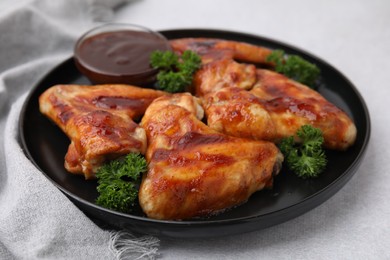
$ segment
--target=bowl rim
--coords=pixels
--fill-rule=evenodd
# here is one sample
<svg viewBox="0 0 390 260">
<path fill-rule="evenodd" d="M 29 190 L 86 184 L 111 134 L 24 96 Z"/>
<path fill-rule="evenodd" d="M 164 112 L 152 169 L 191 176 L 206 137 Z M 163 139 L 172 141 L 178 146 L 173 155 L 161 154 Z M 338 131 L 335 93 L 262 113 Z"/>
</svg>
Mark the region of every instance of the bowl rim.
<svg viewBox="0 0 390 260">
<path fill-rule="evenodd" d="M 90 29 L 85 32 L 79 37 L 74 45 L 73 50 L 73 56 L 79 70 L 81 66 L 83 71 L 79 71 L 89 78 L 91 78 L 85 74 L 85 70 L 91 73 L 103 75 L 106 78 L 110 78 L 110 80 L 114 80 L 114 78 L 122 78 L 128 80 L 134 79 L 136 81 L 143 77 L 148 76 L 154 76 L 158 70 L 154 68 L 147 68 L 143 70 L 128 74 L 124 73 L 115 73 L 102 70 L 99 69 L 85 61 L 80 55 L 79 48 L 84 41 L 94 36 L 101 34 L 113 32 L 128 31 L 136 31 L 149 33 L 161 39 L 161 42 L 165 44 L 164 49 L 171 50 L 170 44 L 168 39 L 162 34 L 147 27 L 135 24 L 127 23 L 121 23 L 112 22 L 108 23 L 101 24 Z"/>
</svg>

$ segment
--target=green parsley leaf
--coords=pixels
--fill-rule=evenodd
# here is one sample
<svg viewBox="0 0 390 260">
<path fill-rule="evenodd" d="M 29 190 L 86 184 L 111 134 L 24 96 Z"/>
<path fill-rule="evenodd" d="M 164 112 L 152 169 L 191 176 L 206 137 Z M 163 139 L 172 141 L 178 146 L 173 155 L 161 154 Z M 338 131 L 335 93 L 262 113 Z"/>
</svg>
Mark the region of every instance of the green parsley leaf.
<svg viewBox="0 0 390 260">
<path fill-rule="evenodd" d="M 324 140 L 321 130 L 310 125 L 304 125 L 297 131 L 296 135 L 302 141 L 298 145 L 294 141 L 294 136 L 283 138 L 279 145 L 280 150 L 284 154 L 286 161 L 288 167 L 298 176 L 302 178 L 309 178 L 318 177 L 324 170 L 327 163 L 327 159 L 324 151 L 322 147 Z"/>
<path fill-rule="evenodd" d="M 320 69 L 314 64 L 307 61 L 301 57 L 297 55 L 286 55 L 283 50 L 275 50 L 265 59 L 269 62 L 273 62 L 275 66 L 275 71 L 276 71 L 292 79 L 310 87 L 314 89 L 316 88 L 316 84 L 315 84 L 319 77 L 320 73 Z"/>
<path fill-rule="evenodd" d="M 160 51 L 155 51 L 151 54 L 150 61 L 152 67 L 160 70 L 157 75 L 157 88 L 169 92 L 174 93 L 179 92 L 183 92 L 192 82 L 193 75 L 197 69 L 199 69 L 201 65 L 201 59 L 199 55 L 192 51 L 186 49 L 180 57 L 173 52 L 169 51 L 164 52 Z"/>
<path fill-rule="evenodd" d="M 113 160 L 100 167 L 96 175 L 98 182 L 97 190 L 99 195 L 96 201 L 97 204 L 106 208 L 126 213 L 130 213 L 138 196 L 138 191 L 137 184 L 139 181 L 141 173 L 145 172 L 147 168 L 147 164 L 145 158 L 141 155 L 137 153 L 130 153 L 123 158 L 114 160 Z"/>
</svg>

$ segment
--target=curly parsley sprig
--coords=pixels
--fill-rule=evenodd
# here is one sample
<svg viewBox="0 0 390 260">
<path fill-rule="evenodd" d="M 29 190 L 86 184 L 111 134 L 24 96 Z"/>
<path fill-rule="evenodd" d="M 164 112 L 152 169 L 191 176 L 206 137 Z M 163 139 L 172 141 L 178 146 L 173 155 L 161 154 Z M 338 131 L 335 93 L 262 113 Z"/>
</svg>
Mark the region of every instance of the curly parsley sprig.
<svg viewBox="0 0 390 260">
<path fill-rule="evenodd" d="M 141 173 L 145 172 L 147 168 L 147 164 L 145 158 L 141 155 L 137 153 L 130 153 L 123 158 L 114 160 L 113 160 L 103 165 L 98 171 L 96 175 L 98 182 L 97 190 L 99 195 L 96 201 L 97 204 L 106 208 L 126 213 L 129 213 L 134 205 L 138 195 L 138 191 L 137 184 L 140 178 Z"/>
<path fill-rule="evenodd" d="M 284 154 L 286 161 L 288 167 L 301 178 L 310 178 L 317 177 L 323 172 L 325 168 L 327 163 L 327 159 L 324 151 L 322 147 L 324 140 L 321 130 L 310 125 L 304 125 L 295 133 L 300 139 L 302 143 L 296 144 L 293 136 L 288 137 L 283 139 L 279 145 L 280 150 Z"/>
<path fill-rule="evenodd" d="M 276 71 L 286 76 L 295 80 L 312 88 L 315 89 L 317 88 L 316 84 L 315 84 L 319 77 L 320 73 L 320 69 L 314 64 L 307 61 L 301 57 L 297 55 L 286 55 L 283 50 L 275 50 L 265 59 L 269 62 L 273 62 L 275 66 L 275 71 Z"/>
<path fill-rule="evenodd" d="M 201 64 L 201 59 L 199 55 L 192 51 L 186 49 L 180 57 L 175 53 L 171 51 L 156 51 L 152 52 L 150 59 L 151 66 L 159 70 L 157 77 L 157 88 L 171 93 L 182 92 L 192 83 L 192 78 L 195 71 L 200 68 Z"/>
</svg>

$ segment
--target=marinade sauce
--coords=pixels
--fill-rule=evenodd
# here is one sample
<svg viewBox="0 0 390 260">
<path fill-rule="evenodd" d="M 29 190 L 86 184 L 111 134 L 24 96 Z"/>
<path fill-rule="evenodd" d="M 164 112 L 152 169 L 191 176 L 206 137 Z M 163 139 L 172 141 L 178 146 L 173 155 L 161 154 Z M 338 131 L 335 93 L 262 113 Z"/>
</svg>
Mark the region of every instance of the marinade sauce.
<svg viewBox="0 0 390 260">
<path fill-rule="evenodd" d="M 93 83 L 115 83 L 136 84 L 144 80 L 148 81 L 157 72 L 150 65 L 150 56 L 153 51 L 158 50 L 165 51 L 170 50 L 170 46 L 167 40 L 159 34 L 151 32 L 126 30 L 120 30 L 116 31 L 104 32 L 87 37 L 77 44 L 75 50 L 75 56 L 76 64 L 80 71 L 88 77 Z"/>
</svg>

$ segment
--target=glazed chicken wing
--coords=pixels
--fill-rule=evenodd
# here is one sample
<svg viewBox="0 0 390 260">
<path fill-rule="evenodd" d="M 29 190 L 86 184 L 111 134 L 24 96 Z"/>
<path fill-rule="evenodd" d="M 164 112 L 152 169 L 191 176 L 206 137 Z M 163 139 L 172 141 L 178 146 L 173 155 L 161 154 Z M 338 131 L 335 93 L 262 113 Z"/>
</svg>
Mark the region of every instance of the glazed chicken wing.
<svg viewBox="0 0 390 260">
<path fill-rule="evenodd" d="M 356 127 L 348 115 L 325 99 L 317 92 L 276 72 L 265 69 L 258 69 L 252 64 L 237 63 L 237 60 L 246 62 L 267 64 L 266 57 L 271 53 L 269 49 L 238 42 L 200 38 L 196 39 L 186 38 L 171 41 L 174 50 L 181 52 L 187 49 L 195 51 L 202 56 L 202 67 L 196 72 L 193 83 L 196 95 L 202 98 L 207 118 L 208 125 L 212 128 L 226 134 L 241 137 L 278 142 L 284 137 L 293 136 L 302 125 L 309 124 L 321 129 L 325 138 L 324 146 L 331 149 L 344 150 L 351 146 L 356 140 Z"/>
<path fill-rule="evenodd" d="M 212 128 L 220 132 L 233 136 L 278 142 L 285 137 L 294 136 L 297 130 L 302 126 L 308 124 L 321 129 L 324 137 L 324 146 L 330 149 L 345 150 L 355 142 L 356 134 L 356 126 L 347 114 L 329 102 L 317 92 L 278 73 L 267 70 L 257 70 L 257 81 L 253 88 L 249 91 L 234 87 L 226 88 L 210 93 L 203 98 L 203 102 L 207 119 L 207 124 Z"/>
<path fill-rule="evenodd" d="M 227 59 L 221 60 L 213 61 L 203 65 L 195 74 L 193 80 L 194 91 L 196 96 L 202 97 L 210 93 L 215 92 L 221 89 L 231 87 L 235 87 L 248 90 L 252 88 L 256 81 L 256 66 L 249 64 L 241 64 L 233 60 Z"/>
<path fill-rule="evenodd" d="M 279 172 L 283 158 L 277 147 L 272 142 L 257 141 L 232 137 L 214 131 L 200 121 L 201 111 L 197 99 L 187 94 L 177 94 L 172 97 L 162 97 L 157 99 L 149 106 L 141 123 L 146 132 L 149 143 L 146 154 L 146 159 L 148 163 L 148 171 L 143 177 L 139 192 L 139 201 L 142 208 L 148 217 L 158 219 L 184 219 L 215 214 L 223 210 L 243 203 L 255 192 L 271 185 L 273 175 Z"/>
<path fill-rule="evenodd" d="M 200 97 L 226 87 L 237 87 L 245 89 L 250 89 L 254 84 L 256 80 L 256 66 L 252 64 L 242 64 L 235 61 L 236 60 L 250 63 L 272 65 L 265 58 L 271 53 L 270 49 L 241 42 L 207 38 L 183 38 L 169 41 L 173 50 L 180 53 L 186 50 L 192 50 L 202 57 L 202 67 L 195 73 L 193 82 L 195 95 Z"/>
<path fill-rule="evenodd" d="M 277 136 L 277 126 L 275 125 L 271 116 L 267 109 L 265 102 L 248 91 L 235 87 L 230 87 L 224 88 L 204 96 L 203 101 L 203 105 L 207 119 L 207 125 L 211 128 L 219 132 L 229 135 L 239 137 L 248 138 L 256 140 L 262 140 L 275 141 Z"/>
<path fill-rule="evenodd" d="M 106 160 L 113 159 L 130 152 L 146 153 L 146 138 L 145 131 L 132 120 L 141 117 L 150 103 L 156 98 L 165 94 L 163 92 L 124 85 L 101 85 L 91 86 L 69 85 L 58 85 L 50 88 L 43 93 L 39 99 L 40 111 L 56 123 L 71 140 L 65 159 L 65 167 L 69 172 L 77 174 L 84 174 L 86 179 L 94 178 L 97 170 Z"/>
<path fill-rule="evenodd" d="M 355 125 L 346 113 L 328 101 L 317 92 L 310 88 L 286 77 L 280 74 L 269 70 L 259 69 L 257 72 L 257 81 L 250 92 L 264 101 L 265 107 L 269 113 L 276 128 L 276 141 L 284 137 L 293 135 L 302 125 L 309 124 L 322 130 L 324 138 L 324 146 L 331 149 L 344 150 L 351 146 L 355 142 L 357 130 Z"/>
<path fill-rule="evenodd" d="M 180 53 L 184 52 L 186 50 L 191 50 L 199 54 L 202 58 L 202 63 L 205 64 L 212 61 L 223 59 L 233 59 L 249 63 L 270 64 L 266 59 L 268 55 L 273 51 L 269 49 L 264 47 L 263 47 L 246 43 L 229 40 L 218 39 L 210 38 L 183 38 L 179 39 L 169 40 L 173 50 Z"/>
</svg>

